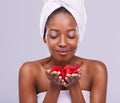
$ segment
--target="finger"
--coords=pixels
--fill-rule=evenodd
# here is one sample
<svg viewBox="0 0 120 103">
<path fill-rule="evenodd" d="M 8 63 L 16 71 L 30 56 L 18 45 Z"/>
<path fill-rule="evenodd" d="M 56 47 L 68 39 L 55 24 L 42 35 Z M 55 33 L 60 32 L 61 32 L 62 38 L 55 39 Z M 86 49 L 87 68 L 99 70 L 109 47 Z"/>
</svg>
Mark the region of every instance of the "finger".
<svg viewBox="0 0 120 103">
<path fill-rule="evenodd" d="M 65 81 L 63 78 L 62 81 L 63 86 Z"/>
<path fill-rule="evenodd" d="M 65 81 L 64 86 L 67 87 L 71 86 L 73 83 L 73 78 L 71 74 L 68 74 L 66 78 L 65 76 Z"/>
<path fill-rule="evenodd" d="M 76 81 L 80 79 L 80 74 L 78 74 L 74 73 L 73 75 L 72 73 L 73 80 Z"/>
<path fill-rule="evenodd" d="M 51 70 L 46 70 L 45 72 L 49 80 L 51 78 L 50 75 Z"/>
<path fill-rule="evenodd" d="M 62 84 L 63 80 L 61 75 L 60 77 L 59 75 L 59 84 L 63 85 Z"/>
<path fill-rule="evenodd" d="M 67 74 L 67 76 L 69 79 L 69 81 L 72 81 L 73 78 L 72 74 Z"/>
<path fill-rule="evenodd" d="M 68 87 L 68 85 L 64 80 L 63 85 L 63 86 Z"/>
<path fill-rule="evenodd" d="M 82 75 L 78 73 L 73 73 L 72 76 L 75 77 L 80 77 Z"/>
<path fill-rule="evenodd" d="M 77 80 L 78 82 L 79 76 L 78 78 L 78 74 L 74 73 L 72 74 L 67 76 L 69 79 L 70 80 L 66 82 L 69 82 L 66 84 L 70 85 L 74 84 Z M 66 79 L 68 80 L 67 77 Z"/>
<path fill-rule="evenodd" d="M 59 80 L 62 81 L 62 76 L 59 76 Z"/>
<path fill-rule="evenodd" d="M 63 77 L 59 76 L 60 74 L 60 72 L 53 72 L 54 75 L 53 76 L 51 79 L 51 80 L 54 84 L 61 85 L 63 84 L 61 82 L 62 78 Z"/>
<path fill-rule="evenodd" d="M 44 72 L 48 75 L 49 75 L 49 74 L 51 70 L 49 70 L 49 69 Z"/>
<path fill-rule="evenodd" d="M 67 74 L 66 78 L 65 76 L 65 81 L 67 84 L 71 82 L 71 74 Z"/>
<path fill-rule="evenodd" d="M 49 78 L 51 81 L 54 77 L 56 73 L 56 71 L 52 71 L 54 72 L 50 72 L 49 77 Z"/>
<path fill-rule="evenodd" d="M 80 70 L 78 74 L 81 75 L 82 72 Z"/>
<path fill-rule="evenodd" d="M 59 76 L 60 72 L 55 72 L 57 73 L 54 73 L 53 81 L 57 83 L 59 83 Z"/>
</svg>

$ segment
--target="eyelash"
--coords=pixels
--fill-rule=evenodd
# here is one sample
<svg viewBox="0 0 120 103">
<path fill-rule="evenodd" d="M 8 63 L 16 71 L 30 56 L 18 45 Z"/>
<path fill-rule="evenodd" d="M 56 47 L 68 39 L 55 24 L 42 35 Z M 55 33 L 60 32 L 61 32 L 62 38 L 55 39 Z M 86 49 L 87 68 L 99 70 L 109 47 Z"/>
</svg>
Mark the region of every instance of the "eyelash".
<svg viewBox="0 0 120 103">
<path fill-rule="evenodd" d="M 67 37 L 70 39 L 74 39 L 76 36 L 76 34 L 67 34 Z M 53 39 L 55 39 L 60 35 L 56 34 L 54 35 L 50 34 L 49 33 L 49 37 Z"/>
<path fill-rule="evenodd" d="M 49 37 L 53 39 L 56 39 L 58 35 L 56 33 L 55 35 L 49 34 Z"/>
<path fill-rule="evenodd" d="M 58 37 L 51 37 L 52 39 L 56 39 Z"/>
<path fill-rule="evenodd" d="M 76 34 L 71 34 L 73 35 L 68 34 L 67 36 L 71 39 L 74 39 L 76 36 Z"/>
<path fill-rule="evenodd" d="M 74 39 L 76 37 L 69 37 L 70 39 Z"/>
</svg>

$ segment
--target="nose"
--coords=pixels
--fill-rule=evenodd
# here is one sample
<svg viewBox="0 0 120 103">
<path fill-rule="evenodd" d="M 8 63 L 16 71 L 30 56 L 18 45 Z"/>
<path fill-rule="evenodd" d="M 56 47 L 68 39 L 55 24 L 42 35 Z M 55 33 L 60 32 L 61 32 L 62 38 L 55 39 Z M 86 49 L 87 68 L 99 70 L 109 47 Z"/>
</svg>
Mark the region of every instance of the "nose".
<svg viewBox="0 0 120 103">
<path fill-rule="evenodd" d="M 58 42 L 58 46 L 61 47 L 66 47 L 67 45 L 67 40 L 65 36 L 66 35 L 61 35 Z"/>
</svg>

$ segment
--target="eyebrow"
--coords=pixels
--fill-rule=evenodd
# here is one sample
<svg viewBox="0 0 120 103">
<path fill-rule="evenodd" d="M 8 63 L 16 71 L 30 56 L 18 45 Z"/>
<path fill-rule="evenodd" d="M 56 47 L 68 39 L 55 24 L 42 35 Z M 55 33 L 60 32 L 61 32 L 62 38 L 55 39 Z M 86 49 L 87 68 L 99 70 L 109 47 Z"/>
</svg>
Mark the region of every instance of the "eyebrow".
<svg viewBox="0 0 120 103">
<path fill-rule="evenodd" d="M 59 32 L 57 29 L 51 29 L 48 31 L 52 31 Z"/>
<path fill-rule="evenodd" d="M 76 29 L 71 29 L 67 30 L 68 32 L 72 31 L 76 31 Z"/>
<path fill-rule="evenodd" d="M 59 34 L 59 30 L 55 29 L 56 28 L 52 28 L 48 30 L 50 31 L 48 32 L 53 32 L 51 31 L 55 32 L 58 32 Z M 76 31 L 77 31 L 76 28 L 71 28 L 67 30 L 67 32 Z"/>
<path fill-rule="evenodd" d="M 59 32 L 59 30 L 55 29 L 51 29 L 48 31 L 54 31 Z M 76 31 L 76 29 L 71 29 L 67 30 L 68 32 L 72 31 Z"/>
</svg>

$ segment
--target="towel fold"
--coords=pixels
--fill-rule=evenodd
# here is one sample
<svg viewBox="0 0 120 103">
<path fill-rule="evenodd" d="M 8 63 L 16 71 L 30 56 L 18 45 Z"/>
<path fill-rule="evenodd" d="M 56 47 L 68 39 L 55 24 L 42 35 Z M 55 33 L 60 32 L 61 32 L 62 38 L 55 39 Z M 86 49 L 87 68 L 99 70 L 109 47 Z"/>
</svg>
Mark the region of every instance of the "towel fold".
<svg viewBox="0 0 120 103">
<path fill-rule="evenodd" d="M 80 42 L 82 40 L 85 30 L 87 18 L 86 13 L 84 2 L 84 0 L 44 0 L 44 4 L 41 12 L 40 21 L 40 33 L 42 36 L 43 38 L 45 27 L 46 22 L 50 14 L 55 10 L 61 7 L 63 7 L 67 9 L 72 15 L 76 21 L 77 25 L 80 38 Z"/>
</svg>

